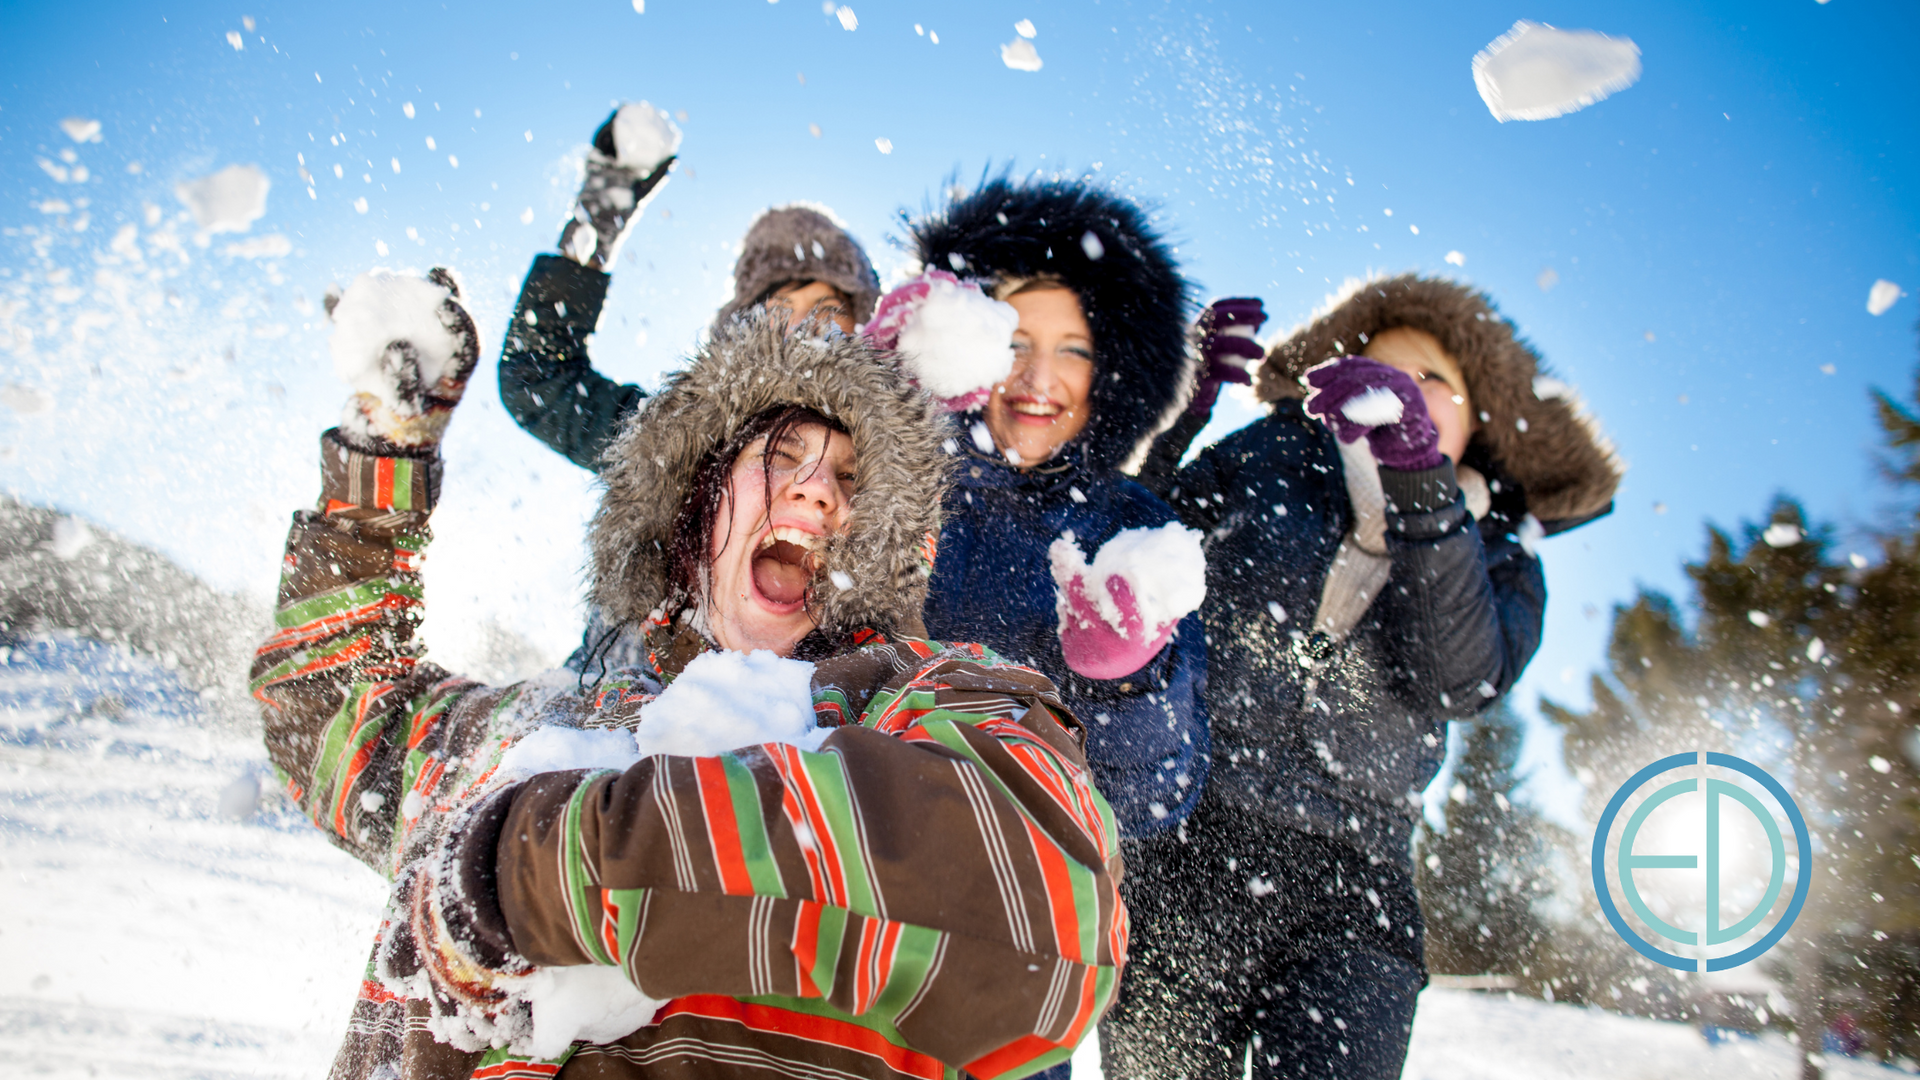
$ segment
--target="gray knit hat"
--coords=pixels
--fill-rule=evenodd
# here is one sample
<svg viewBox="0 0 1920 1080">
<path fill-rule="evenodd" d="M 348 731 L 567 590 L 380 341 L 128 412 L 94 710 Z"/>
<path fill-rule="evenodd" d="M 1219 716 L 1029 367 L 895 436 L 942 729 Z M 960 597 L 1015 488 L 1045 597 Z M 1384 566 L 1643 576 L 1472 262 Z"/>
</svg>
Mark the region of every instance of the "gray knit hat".
<svg viewBox="0 0 1920 1080">
<path fill-rule="evenodd" d="M 771 209 L 762 214 L 748 230 L 734 269 L 734 296 L 716 315 L 716 329 L 787 281 L 824 281 L 845 293 L 852 299 L 852 314 L 857 324 L 870 320 L 880 292 L 878 278 L 865 251 L 825 206 L 796 203 Z"/>
</svg>

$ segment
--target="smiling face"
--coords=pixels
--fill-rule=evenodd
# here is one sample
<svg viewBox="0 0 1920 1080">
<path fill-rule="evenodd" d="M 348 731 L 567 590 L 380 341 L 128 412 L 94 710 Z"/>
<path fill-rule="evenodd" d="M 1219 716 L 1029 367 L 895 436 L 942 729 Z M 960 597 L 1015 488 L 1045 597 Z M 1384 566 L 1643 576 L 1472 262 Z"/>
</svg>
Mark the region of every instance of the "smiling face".
<svg viewBox="0 0 1920 1080">
<path fill-rule="evenodd" d="M 1431 333 L 1406 327 L 1395 327 L 1375 335 L 1367 344 L 1365 355 L 1412 376 L 1420 388 L 1439 437 L 1438 449 L 1457 465 L 1471 436 L 1477 427 L 1463 374 L 1458 364 L 1442 347 L 1438 339 Z"/>
<path fill-rule="evenodd" d="M 773 434 L 772 446 L 765 435 L 753 441 L 736 457 L 713 523 L 705 614 L 710 634 L 723 649 L 743 651 L 766 649 L 786 657 L 816 624 L 805 608 L 827 539 L 845 530 L 855 483 L 855 453 L 849 436 L 809 421 Z"/>
<path fill-rule="evenodd" d="M 1076 293 L 1062 286 L 1042 282 L 1004 298 L 1020 314 L 1013 340 L 1014 364 L 1009 376 L 995 387 L 985 410 L 985 422 L 997 448 L 1015 465 L 1036 465 L 1047 460 L 1085 429 L 1090 417 L 1090 395 L 1094 373 L 1094 340 Z"/>
<path fill-rule="evenodd" d="M 775 289 L 763 302 L 769 309 L 783 309 L 790 331 L 809 318 L 822 318 L 831 320 L 845 333 L 851 334 L 855 327 L 851 298 L 838 288 L 824 281 L 798 281 L 785 284 Z"/>
</svg>

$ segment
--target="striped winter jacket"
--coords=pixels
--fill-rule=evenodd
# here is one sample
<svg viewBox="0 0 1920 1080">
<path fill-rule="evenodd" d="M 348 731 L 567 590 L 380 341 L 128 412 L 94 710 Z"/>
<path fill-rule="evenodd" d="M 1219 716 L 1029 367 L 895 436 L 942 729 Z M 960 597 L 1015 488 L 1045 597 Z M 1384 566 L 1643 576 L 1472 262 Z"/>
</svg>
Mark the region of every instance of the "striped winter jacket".
<svg viewBox="0 0 1920 1080">
<path fill-rule="evenodd" d="M 420 658 L 411 636 L 424 610 L 419 570 L 440 462 L 364 455 L 329 433 L 323 441 L 324 492 L 318 510 L 296 514 L 286 550 L 275 633 L 258 651 L 251 685 L 264 710 L 267 745 L 294 801 L 339 845 L 396 882 L 333 1075 L 338 1078 L 789 1076 L 794 1078 L 1019 1077 L 1064 1060 L 1112 1002 L 1125 953 L 1116 824 L 1085 770 L 1081 729 L 1045 678 L 976 646 L 878 639 L 815 666 L 815 715 L 833 730 L 816 753 L 772 743 L 710 757 L 652 756 L 629 768 L 503 776 L 502 753 L 539 727 L 632 728 L 670 676 L 658 666 L 621 672 L 582 692 L 570 672 L 496 689 L 455 677 Z M 631 1035 L 533 1056 L 524 984 L 539 968 L 607 964 L 663 1006 Z"/>
</svg>

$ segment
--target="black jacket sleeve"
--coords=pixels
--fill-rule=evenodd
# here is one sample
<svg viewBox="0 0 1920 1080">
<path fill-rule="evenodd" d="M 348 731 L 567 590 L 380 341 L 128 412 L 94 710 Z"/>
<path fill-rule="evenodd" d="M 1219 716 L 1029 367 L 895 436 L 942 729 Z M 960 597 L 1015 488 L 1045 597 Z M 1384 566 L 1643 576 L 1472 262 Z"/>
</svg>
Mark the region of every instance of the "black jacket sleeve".
<svg viewBox="0 0 1920 1080">
<path fill-rule="evenodd" d="M 1382 484 L 1389 502 L 1387 540 L 1393 563 L 1392 575 L 1375 604 L 1373 618 L 1388 631 L 1383 638 L 1400 696 L 1416 713 L 1456 720 L 1477 714 L 1513 686 L 1539 643 L 1546 593 L 1538 562 L 1509 540 L 1489 553 L 1459 494 L 1451 462 L 1434 469 L 1412 472 L 1381 469 Z"/>
<path fill-rule="evenodd" d="M 647 394 L 637 386 L 613 382 L 592 369 L 585 342 L 597 324 L 611 277 L 554 254 L 537 256 L 525 280 L 502 349 L 498 375 L 502 404 L 521 427 L 579 466 L 598 472 L 600 454 L 612 442 L 621 422 Z"/>
</svg>

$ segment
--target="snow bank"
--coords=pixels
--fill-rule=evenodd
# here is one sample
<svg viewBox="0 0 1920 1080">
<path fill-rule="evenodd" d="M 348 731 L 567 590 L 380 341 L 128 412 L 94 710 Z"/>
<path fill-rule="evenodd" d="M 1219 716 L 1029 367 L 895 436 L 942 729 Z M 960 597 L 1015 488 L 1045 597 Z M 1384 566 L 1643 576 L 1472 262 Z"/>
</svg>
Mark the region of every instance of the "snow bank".
<svg viewBox="0 0 1920 1080">
<path fill-rule="evenodd" d="M 1124 636 L 1130 637 L 1110 585 L 1114 578 L 1124 580 L 1134 596 L 1144 631 L 1157 636 L 1159 630 L 1198 608 L 1206 595 L 1202 533 L 1174 522 L 1156 529 L 1124 529 L 1103 545 L 1089 566 L 1070 530 L 1052 543 L 1049 554 L 1053 578 L 1060 589 L 1062 618 L 1065 618 L 1065 591 L 1074 577 L 1084 578 L 1086 594 L 1102 618 Z"/>
<path fill-rule="evenodd" d="M 1399 422 L 1404 413 L 1404 404 L 1398 396 L 1386 387 L 1373 387 L 1343 404 L 1340 411 L 1352 422 L 1370 427 L 1375 427 Z"/>
<path fill-rule="evenodd" d="M 1878 279 L 1871 285 L 1867 306 L 1869 313 L 1876 316 L 1883 314 L 1888 310 L 1905 294 L 1899 285 L 1887 279 Z"/>
<path fill-rule="evenodd" d="M 360 275 L 343 293 L 331 314 L 335 328 L 328 344 L 337 375 L 355 390 L 377 396 L 390 408 L 401 408 L 397 365 L 388 359 L 391 348 L 397 342 L 409 342 L 415 351 L 421 382 L 431 387 L 449 371 L 460 343 L 441 319 L 440 309 L 451 293 L 444 286 L 416 277 L 378 269 Z"/>
<path fill-rule="evenodd" d="M 1641 75 L 1640 49 L 1630 39 L 1613 37 L 1593 31 L 1566 31 L 1520 19 L 1509 32 L 1488 45 L 1471 61 L 1474 80 L 1481 96 L 1496 120 L 1544 120 L 1580 110 L 1634 84 Z"/>
<path fill-rule="evenodd" d="M 633 735 L 640 754 L 708 755 L 766 742 L 786 742 L 813 751 L 832 729 L 815 727 L 811 688 L 814 664 L 779 657 L 768 650 L 748 652 L 707 652 L 693 659 L 658 698 L 642 708 L 642 723 Z"/>
<path fill-rule="evenodd" d="M 975 283 L 961 281 L 950 273 L 935 270 L 912 280 L 883 297 L 866 333 L 884 348 L 895 348 L 915 381 L 949 408 L 958 412 L 983 404 L 992 387 L 1010 374 L 1013 362 L 1012 339 L 1020 318 L 1011 304 L 989 298 Z"/>
<path fill-rule="evenodd" d="M 247 231 L 253 222 L 264 215 L 270 182 L 263 171 L 252 165 L 232 165 L 205 177 L 184 181 L 176 185 L 175 194 L 191 213 L 200 230 L 207 233 Z"/>
<path fill-rule="evenodd" d="M 644 174 L 650 172 L 663 161 L 677 152 L 683 135 L 664 110 L 657 109 L 644 101 L 622 104 L 613 119 L 613 136 L 618 164 Z"/>
</svg>

